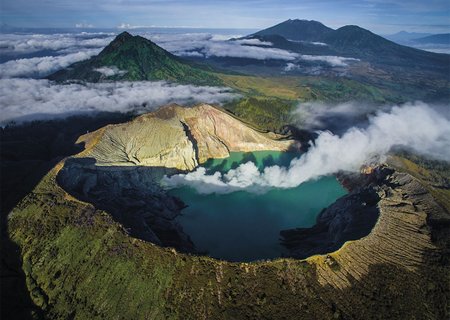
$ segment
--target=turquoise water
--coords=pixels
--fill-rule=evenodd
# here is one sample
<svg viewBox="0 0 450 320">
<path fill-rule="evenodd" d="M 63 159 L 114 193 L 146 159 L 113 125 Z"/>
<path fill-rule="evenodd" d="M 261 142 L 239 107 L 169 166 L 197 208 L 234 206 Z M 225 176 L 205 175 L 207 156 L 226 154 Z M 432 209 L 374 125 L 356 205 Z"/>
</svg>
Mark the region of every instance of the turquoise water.
<svg viewBox="0 0 450 320">
<path fill-rule="evenodd" d="M 203 195 L 188 187 L 173 189 L 170 193 L 180 198 L 189 206 L 182 211 L 182 215 L 177 218 L 184 230 L 191 238 L 198 250 L 212 257 L 232 261 L 250 261 L 275 258 L 282 256 L 284 250 L 279 241 L 281 230 L 300 227 L 310 227 L 314 225 L 318 214 L 322 209 L 330 205 L 338 198 L 346 194 L 346 190 L 342 187 L 334 177 L 324 177 L 318 180 L 304 183 L 296 188 L 288 189 L 273 189 L 264 194 L 255 194 L 243 191 L 226 194 L 215 194 Z M 241 163 L 252 161 L 261 169 L 267 166 L 276 164 L 287 166 L 296 154 L 277 152 L 254 152 L 252 153 L 232 153 L 229 158 L 210 160 L 204 165 L 211 173 L 218 170 L 224 172 L 236 167 Z"/>
</svg>

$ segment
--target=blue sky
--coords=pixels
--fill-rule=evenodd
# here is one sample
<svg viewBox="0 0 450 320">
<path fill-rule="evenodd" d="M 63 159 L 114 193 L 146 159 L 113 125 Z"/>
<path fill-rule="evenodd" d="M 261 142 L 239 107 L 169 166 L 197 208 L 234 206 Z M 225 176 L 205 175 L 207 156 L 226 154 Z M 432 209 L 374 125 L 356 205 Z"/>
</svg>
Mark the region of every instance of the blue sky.
<svg viewBox="0 0 450 320">
<path fill-rule="evenodd" d="M 122 24 L 137 26 L 203 27 L 208 28 L 265 28 L 290 18 L 317 20 L 333 28 L 349 24 L 355 24 L 379 33 L 393 33 L 401 30 L 437 33 L 450 32 L 450 5 L 448 0 L 410 0 L 406 1 L 396 0 L 323 0 L 252 0 L 248 1 L 238 0 L 212 0 L 208 1 L 192 0 L 50 0 L 1 0 L 1 23 L 19 27 L 73 27 L 77 25 L 89 25 L 95 27 L 115 27 Z"/>
</svg>

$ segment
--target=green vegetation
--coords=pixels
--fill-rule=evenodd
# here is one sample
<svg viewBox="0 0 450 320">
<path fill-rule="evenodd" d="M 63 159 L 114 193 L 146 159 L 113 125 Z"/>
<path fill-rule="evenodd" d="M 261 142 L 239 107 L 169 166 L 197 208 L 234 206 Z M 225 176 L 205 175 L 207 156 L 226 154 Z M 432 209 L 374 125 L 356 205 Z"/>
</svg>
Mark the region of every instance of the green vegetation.
<svg viewBox="0 0 450 320">
<path fill-rule="evenodd" d="M 226 85 L 236 89 L 244 95 L 242 99 L 233 101 L 224 105 L 225 109 L 229 111 L 241 120 L 261 130 L 278 132 L 285 126 L 291 124 L 292 112 L 296 106 L 304 102 L 318 101 L 324 103 L 337 103 L 351 101 L 358 101 L 375 104 L 393 103 L 402 102 L 401 98 L 390 93 L 389 91 L 348 79 L 338 78 L 333 79 L 309 76 L 299 77 L 266 77 L 262 78 L 251 76 L 227 75 L 220 74 L 220 77 Z"/>
<path fill-rule="evenodd" d="M 24 249 L 28 251 L 23 256 L 23 266 L 27 279 L 27 284 L 35 304 L 45 310 L 51 310 L 48 314 L 49 318 L 61 318 L 72 317 L 78 319 L 88 319 L 94 317 L 108 319 L 114 318 L 119 314 L 127 314 L 131 319 L 148 318 L 153 319 L 164 318 L 161 313 L 164 305 L 163 295 L 165 290 L 171 283 L 171 264 L 166 261 L 164 270 L 160 270 L 158 264 L 149 262 L 164 258 L 153 253 L 145 258 L 149 252 L 134 249 L 134 240 L 126 236 L 119 226 L 114 223 L 108 214 L 97 211 L 92 207 L 78 204 L 68 200 L 59 192 L 54 193 L 55 189 L 52 174 L 44 178 L 32 196 L 32 203 L 26 201 L 21 205 L 23 209 L 11 221 L 11 226 L 15 231 L 12 236 L 23 240 Z M 27 220 L 21 220 L 27 225 L 16 225 L 21 216 L 27 216 Z M 43 202 L 52 203 L 52 208 L 44 208 Z M 142 312 L 141 307 L 146 304 L 146 311 Z M 152 260 L 147 260 L 152 255 Z"/>
<path fill-rule="evenodd" d="M 329 78 L 314 76 L 296 76 L 274 77 L 261 77 L 251 76 L 229 75 L 220 74 L 219 77 L 223 80 L 224 84 L 237 90 L 249 96 L 259 96 L 274 97 L 282 99 L 297 100 L 301 102 L 312 101 L 317 101 L 335 103 L 350 101 L 364 101 L 367 103 L 395 103 L 402 100 L 399 95 L 395 94 L 390 90 L 378 87 L 353 80 L 340 77 L 333 78 Z"/>
<path fill-rule="evenodd" d="M 277 132 L 281 131 L 282 127 L 290 123 L 291 119 L 291 111 L 295 108 L 296 102 L 291 100 L 285 100 L 277 98 L 272 98 L 266 97 L 257 96 L 253 97 L 248 97 L 225 104 L 224 108 L 240 119 L 261 130 L 268 131 Z"/>
<path fill-rule="evenodd" d="M 97 82 L 103 80 L 127 80 L 131 81 L 148 80 L 163 80 L 185 84 L 208 85 L 221 85 L 221 80 L 211 73 L 192 66 L 188 63 L 166 51 L 149 40 L 139 36 L 132 36 L 125 32 L 116 37 L 100 54 L 88 60 L 79 62 L 74 64 L 68 68 L 57 72 L 49 76 L 49 79 L 58 81 L 75 80 L 80 80 L 92 82 Z M 103 67 L 115 67 L 124 72 L 109 76 L 105 76 L 101 73 L 94 70 Z"/>
<path fill-rule="evenodd" d="M 302 262 L 279 261 L 273 264 L 280 274 L 270 272 L 265 264 L 227 264 L 205 257 L 194 257 L 178 254 L 173 249 L 166 249 L 132 238 L 106 213 L 95 209 L 91 206 L 72 199 L 57 186 L 55 180 L 55 169 L 45 177 L 34 191 L 14 210 L 10 220 L 11 237 L 21 245 L 23 257 L 23 268 L 27 277 L 27 285 L 34 303 L 45 311 L 48 317 L 54 319 L 72 318 L 77 319 L 110 319 L 124 317 L 134 319 L 170 319 L 239 318 L 252 314 L 267 315 L 270 319 L 283 309 L 286 316 L 290 312 L 281 306 L 273 306 L 273 310 L 263 310 L 274 302 L 268 302 L 268 292 L 276 292 L 276 296 L 282 295 L 295 278 L 308 275 L 308 263 Z M 295 305 L 296 296 L 287 295 L 285 305 Z M 310 308 L 320 307 L 321 303 L 311 304 Z"/>
</svg>

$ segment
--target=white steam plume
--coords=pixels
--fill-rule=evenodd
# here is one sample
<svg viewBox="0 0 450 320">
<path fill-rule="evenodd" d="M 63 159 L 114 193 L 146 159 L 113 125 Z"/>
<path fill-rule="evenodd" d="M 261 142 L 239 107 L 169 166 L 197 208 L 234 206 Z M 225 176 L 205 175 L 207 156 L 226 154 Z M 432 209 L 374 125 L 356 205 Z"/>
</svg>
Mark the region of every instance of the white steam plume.
<svg viewBox="0 0 450 320">
<path fill-rule="evenodd" d="M 290 188 L 295 187 L 306 181 L 341 171 L 358 171 L 363 164 L 382 161 L 387 153 L 395 146 L 405 146 L 417 152 L 439 159 L 450 160 L 450 124 L 448 113 L 444 116 L 424 103 L 416 103 L 392 108 L 390 112 L 380 112 L 370 119 L 367 128 L 363 129 L 353 127 L 341 136 L 334 135 L 328 131 L 320 133 L 318 137 L 307 152 L 300 157 L 292 160 L 288 168 L 276 166 L 266 167 L 261 173 L 252 162 L 245 163 L 225 174 L 217 172 L 209 176 L 204 168 L 199 168 L 195 171 L 187 174 L 180 174 L 164 178 L 162 184 L 170 189 L 181 186 L 190 186 L 194 188 L 200 193 L 226 193 L 242 190 L 260 192 L 270 188 Z"/>
</svg>

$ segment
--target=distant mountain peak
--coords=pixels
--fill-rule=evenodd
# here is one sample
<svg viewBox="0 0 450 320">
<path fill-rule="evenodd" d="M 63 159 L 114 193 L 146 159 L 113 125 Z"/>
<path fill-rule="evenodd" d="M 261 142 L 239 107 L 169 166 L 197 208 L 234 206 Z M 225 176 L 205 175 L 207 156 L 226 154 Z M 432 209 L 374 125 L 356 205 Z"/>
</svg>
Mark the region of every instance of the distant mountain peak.
<svg viewBox="0 0 450 320">
<path fill-rule="evenodd" d="M 118 35 L 117 35 L 115 39 L 118 40 L 123 40 L 121 39 L 125 40 L 129 39 L 133 37 L 131 34 L 126 31 L 123 31 L 123 32 Z"/>
<path fill-rule="evenodd" d="M 120 47 L 121 46 L 125 43 L 133 39 L 135 37 L 129 33 L 125 31 L 115 37 L 113 41 L 104 48 L 100 54 L 102 54 L 113 51 Z"/>
<path fill-rule="evenodd" d="M 324 25 L 320 22 L 314 20 L 294 19 L 289 19 L 269 28 L 260 31 L 254 34 L 255 35 L 263 36 L 272 35 L 278 35 L 282 36 L 287 39 L 291 40 L 302 41 L 317 41 L 325 37 L 326 35 L 334 30 Z"/>
</svg>

